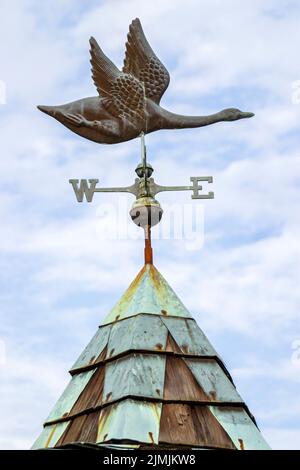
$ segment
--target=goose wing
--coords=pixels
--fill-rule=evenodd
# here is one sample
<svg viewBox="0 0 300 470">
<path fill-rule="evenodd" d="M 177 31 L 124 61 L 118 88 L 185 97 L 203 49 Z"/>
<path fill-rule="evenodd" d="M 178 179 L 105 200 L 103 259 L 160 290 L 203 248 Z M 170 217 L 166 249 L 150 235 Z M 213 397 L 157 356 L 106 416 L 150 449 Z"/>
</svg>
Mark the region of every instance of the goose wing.
<svg viewBox="0 0 300 470">
<path fill-rule="evenodd" d="M 123 72 L 130 74 L 137 78 L 140 81 L 144 83 L 145 91 L 146 96 L 158 104 L 163 94 L 169 85 L 170 77 L 167 70 L 155 54 L 149 44 L 145 36 L 139 19 L 133 20 L 129 28 L 129 32 L 127 37 L 125 57 L 124 61 Z"/>
<path fill-rule="evenodd" d="M 144 88 L 137 78 L 127 73 L 121 72 L 107 56 L 103 53 L 96 40 L 92 37 L 90 40 L 90 48 L 92 71 L 92 78 L 99 94 L 103 99 L 103 104 L 108 111 L 115 117 L 134 118 L 138 119 L 143 117 L 144 107 Z"/>
</svg>

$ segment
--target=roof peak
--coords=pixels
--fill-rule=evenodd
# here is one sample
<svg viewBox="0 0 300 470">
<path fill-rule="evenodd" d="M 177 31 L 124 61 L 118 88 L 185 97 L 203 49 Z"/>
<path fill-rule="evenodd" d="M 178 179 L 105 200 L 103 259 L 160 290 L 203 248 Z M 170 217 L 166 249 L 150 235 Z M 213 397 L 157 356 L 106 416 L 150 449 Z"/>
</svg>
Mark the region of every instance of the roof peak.
<svg viewBox="0 0 300 470">
<path fill-rule="evenodd" d="M 190 313 L 162 275 L 153 264 L 145 264 L 117 303 L 101 323 L 104 324 L 112 323 L 142 313 L 166 316 L 172 316 L 184 318 L 191 318 Z"/>
</svg>

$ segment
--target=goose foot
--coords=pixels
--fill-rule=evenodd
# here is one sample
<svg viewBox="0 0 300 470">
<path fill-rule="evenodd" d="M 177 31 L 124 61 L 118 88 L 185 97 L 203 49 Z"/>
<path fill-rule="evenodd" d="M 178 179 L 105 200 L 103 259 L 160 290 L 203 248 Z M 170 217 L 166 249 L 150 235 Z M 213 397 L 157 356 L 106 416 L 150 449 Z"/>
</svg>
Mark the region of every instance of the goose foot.
<svg viewBox="0 0 300 470">
<path fill-rule="evenodd" d="M 117 122 L 108 120 L 100 121 L 94 120 L 92 121 L 88 120 L 82 116 L 77 114 L 67 113 L 69 114 L 64 114 L 64 118 L 70 123 L 78 127 L 86 127 L 100 132 L 108 136 L 115 137 L 120 137 L 120 130 L 119 126 Z"/>
<path fill-rule="evenodd" d="M 88 121 L 84 118 L 82 116 L 70 113 L 66 114 L 65 113 L 64 117 L 67 121 L 74 125 L 80 127 L 78 126 L 86 125 L 86 124 Z"/>
<path fill-rule="evenodd" d="M 108 120 L 100 121 L 95 120 L 93 121 L 89 121 L 88 123 L 88 127 L 90 127 L 106 135 L 107 136 L 115 137 L 119 137 L 120 135 L 120 130 L 119 126 L 117 122 Z"/>
</svg>

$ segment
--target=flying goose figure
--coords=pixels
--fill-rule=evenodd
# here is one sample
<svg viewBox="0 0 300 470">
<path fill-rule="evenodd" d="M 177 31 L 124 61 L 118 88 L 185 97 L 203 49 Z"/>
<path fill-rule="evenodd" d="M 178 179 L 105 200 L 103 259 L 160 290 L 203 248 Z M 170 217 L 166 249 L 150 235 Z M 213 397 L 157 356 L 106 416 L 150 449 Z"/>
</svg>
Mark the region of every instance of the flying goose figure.
<svg viewBox="0 0 300 470">
<path fill-rule="evenodd" d="M 196 128 L 223 121 L 232 121 L 252 117 L 253 113 L 243 112 L 238 109 L 232 108 L 225 109 L 217 113 L 205 116 L 187 116 L 171 113 L 160 106 L 160 101 L 169 84 L 170 77 L 168 72 L 151 48 L 145 36 L 139 19 L 134 19 L 131 24 L 127 38 L 126 50 L 123 68 L 121 72 L 103 52 L 94 38 L 90 38 L 90 49 L 93 80 L 98 92 L 98 96 L 81 99 L 61 106 L 37 106 L 40 110 L 53 117 L 74 132 L 90 140 L 100 143 L 113 144 L 122 142 L 138 137 L 142 132 L 149 133 L 162 129 Z"/>
</svg>

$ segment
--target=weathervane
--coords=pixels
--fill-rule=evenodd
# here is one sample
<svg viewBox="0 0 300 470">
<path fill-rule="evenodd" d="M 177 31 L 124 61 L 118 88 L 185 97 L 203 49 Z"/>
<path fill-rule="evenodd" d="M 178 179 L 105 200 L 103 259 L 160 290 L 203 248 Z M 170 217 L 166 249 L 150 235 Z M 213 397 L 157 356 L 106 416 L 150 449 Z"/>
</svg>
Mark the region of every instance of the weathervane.
<svg viewBox="0 0 300 470">
<path fill-rule="evenodd" d="M 125 187 L 97 188 L 98 179 L 70 179 L 78 202 L 82 202 L 85 195 L 87 202 L 92 202 L 95 192 L 124 192 L 133 194 L 136 198 L 130 213 L 132 220 L 145 231 L 145 263 L 152 263 L 151 228 L 160 221 L 163 212 L 159 203 L 155 198 L 156 194 L 165 191 L 192 191 L 192 199 L 213 199 L 213 191 L 203 195 L 201 182 L 212 183 L 213 177 L 190 177 L 190 186 L 163 186 L 156 184 L 151 176 L 154 170 L 147 160 L 144 135 L 162 129 L 196 128 L 224 121 L 232 121 L 252 117 L 253 113 L 241 111 L 235 108 L 228 108 L 214 114 L 203 116 L 183 116 L 169 112 L 160 106 L 160 100 L 168 86 L 170 78 L 168 72 L 151 48 L 145 36 L 139 19 L 134 19 L 129 27 L 123 68 L 121 72 L 103 52 L 94 38 L 90 38 L 91 54 L 92 78 L 100 96 L 81 99 L 61 106 L 37 106 L 40 110 L 56 119 L 78 135 L 99 143 L 114 144 L 130 140 L 140 136 L 141 140 L 141 162 L 135 170 L 137 177 L 133 185 Z"/>
</svg>

